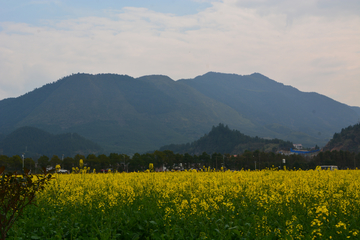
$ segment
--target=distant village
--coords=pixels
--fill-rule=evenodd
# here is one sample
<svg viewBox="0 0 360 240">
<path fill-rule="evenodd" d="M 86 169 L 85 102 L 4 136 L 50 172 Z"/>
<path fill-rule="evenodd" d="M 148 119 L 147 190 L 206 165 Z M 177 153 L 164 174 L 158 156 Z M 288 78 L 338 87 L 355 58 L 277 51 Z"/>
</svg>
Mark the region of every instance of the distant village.
<svg viewBox="0 0 360 240">
<path fill-rule="evenodd" d="M 280 150 L 279 153 L 280 153 L 287 156 L 289 155 L 298 154 L 308 156 L 315 156 L 320 152 L 320 148 L 314 147 L 310 149 L 303 149 L 303 148 L 302 144 L 293 144 L 294 149 L 292 148 L 291 147 L 290 151 Z"/>
</svg>

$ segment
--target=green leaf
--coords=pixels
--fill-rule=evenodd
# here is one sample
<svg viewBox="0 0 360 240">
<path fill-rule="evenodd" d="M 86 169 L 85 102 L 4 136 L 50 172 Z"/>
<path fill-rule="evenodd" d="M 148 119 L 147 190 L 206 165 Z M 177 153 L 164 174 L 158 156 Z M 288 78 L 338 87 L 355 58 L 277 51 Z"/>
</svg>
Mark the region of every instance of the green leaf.
<svg viewBox="0 0 360 240">
<path fill-rule="evenodd" d="M 140 238 L 138 234 L 134 234 L 132 238 L 132 240 L 138 240 Z"/>
<path fill-rule="evenodd" d="M 234 228 L 232 232 L 234 232 L 237 236 L 241 237 L 241 233 L 237 230 L 235 229 Z"/>
</svg>

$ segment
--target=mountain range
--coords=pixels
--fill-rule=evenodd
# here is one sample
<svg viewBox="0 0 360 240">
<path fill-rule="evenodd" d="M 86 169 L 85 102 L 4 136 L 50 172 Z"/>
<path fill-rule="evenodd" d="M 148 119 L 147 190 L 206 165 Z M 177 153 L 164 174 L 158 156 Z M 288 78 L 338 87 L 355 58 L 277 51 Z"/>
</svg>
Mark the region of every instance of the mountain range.
<svg viewBox="0 0 360 240">
<path fill-rule="evenodd" d="M 258 73 L 243 75 L 210 72 L 192 79 L 183 79 L 175 81 L 164 75 L 153 75 L 134 78 L 126 75 L 108 74 L 99 74 L 95 75 L 80 73 L 65 77 L 55 82 L 47 84 L 19 97 L 0 100 L 0 140 L 16 129 L 25 126 L 31 126 L 47 131 L 52 134 L 76 133 L 100 145 L 106 153 L 139 153 L 158 149 L 163 145 L 188 143 L 200 138 L 214 126 L 222 123 L 247 135 L 270 139 L 276 138 L 297 143 L 301 143 L 305 146 L 324 146 L 336 132 L 343 128 L 356 123 L 360 116 L 360 108 L 346 105 L 320 94 L 303 92 L 270 79 Z"/>
</svg>

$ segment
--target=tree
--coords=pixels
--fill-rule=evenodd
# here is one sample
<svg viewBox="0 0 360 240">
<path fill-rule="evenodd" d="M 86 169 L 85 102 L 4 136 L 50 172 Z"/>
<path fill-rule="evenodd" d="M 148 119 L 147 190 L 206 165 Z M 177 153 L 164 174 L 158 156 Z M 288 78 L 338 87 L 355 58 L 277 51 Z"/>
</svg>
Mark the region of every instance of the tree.
<svg viewBox="0 0 360 240">
<path fill-rule="evenodd" d="M 33 159 L 31 158 L 25 158 L 24 161 L 24 167 L 28 169 L 33 170 L 35 169 L 35 163 Z"/>
<path fill-rule="evenodd" d="M 7 167 L 9 163 L 9 157 L 5 155 L 0 155 L 0 166 L 4 166 Z"/>
<path fill-rule="evenodd" d="M 74 160 L 77 164 L 80 160 L 81 159 L 85 159 L 85 156 L 80 154 L 76 154 L 74 158 Z"/>
<path fill-rule="evenodd" d="M 192 167 L 193 159 L 193 158 L 190 154 L 186 153 L 185 153 L 183 158 L 184 164 L 187 168 L 188 169 L 190 169 Z"/>
<path fill-rule="evenodd" d="M 145 169 L 147 169 L 150 163 L 156 162 L 155 161 L 155 157 L 154 155 L 150 153 L 147 153 L 142 155 L 142 159 L 144 162 Z"/>
<path fill-rule="evenodd" d="M 112 167 L 110 163 L 110 159 L 104 154 L 100 154 L 102 155 L 98 155 L 99 163 L 100 161 L 101 168 L 108 168 L 109 166 Z"/>
<path fill-rule="evenodd" d="M 9 172 L 5 174 L 5 167 L 4 166 L 0 168 L 0 220 L 1 240 L 5 240 L 7 233 L 10 229 L 14 223 L 23 213 L 24 208 L 33 203 L 35 199 L 35 194 L 40 191 L 44 189 L 45 185 L 51 180 L 51 174 L 47 173 L 45 168 L 43 175 L 37 175 L 35 179 L 33 175 L 29 174 L 29 170 L 24 170 L 24 173 L 20 175 L 15 172 Z"/>
<path fill-rule="evenodd" d="M 48 157 L 44 155 L 40 157 L 37 162 L 38 162 L 38 166 L 41 168 L 46 168 L 48 166 L 49 162 L 49 157 Z"/>
<path fill-rule="evenodd" d="M 13 171 L 20 170 L 22 169 L 22 159 L 19 155 L 15 155 L 9 158 L 9 169 Z"/>
<path fill-rule="evenodd" d="M 210 155 L 205 152 L 204 152 L 199 156 L 199 160 L 203 166 L 209 167 L 211 164 L 211 159 Z"/>
<path fill-rule="evenodd" d="M 56 168 L 54 167 L 59 164 L 60 165 L 62 165 L 62 160 L 56 155 L 52 155 L 54 156 L 50 159 L 49 163 L 52 167 Z"/>
<path fill-rule="evenodd" d="M 166 156 L 164 152 L 156 150 L 153 154 L 155 159 L 155 160 L 154 164 L 155 168 L 163 167 L 166 163 Z"/>
<path fill-rule="evenodd" d="M 119 168 L 123 158 L 123 156 L 117 153 L 110 153 L 109 157 L 109 161 L 112 167 L 118 171 L 119 171 Z"/>
<path fill-rule="evenodd" d="M 86 158 L 86 160 L 87 166 L 91 168 L 92 169 L 96 169 L 100 170 L 101 168 L 100 161 L 96 155 L 94 154 L 89 154 Z"/>
<path fill-rule="evenodd" d="M 131 160 L 132 161 L 129 161 L 128 169 L 131 171 L 144 170 L 146 170 L 145 164 L 142 157 L 139 153 L 135 153 Z"/>
<path fill-rule="evenodd" d="M 216 168 L 216 170 L 220 169 L 223 163 L 223 155 L 219 153 L 213 153 L 211 157 L 212 161 L 214 165 L 214 168 Z"/>
<path fill-rule="evenodd" d="M 74 159 L 70 157 L 66 157 L 65 159 L 64 157 L 63 164 L 63 169 L 71 170 L 73 166 L 74 167 L 76 164 L 76 163 Z"/>
<path fill-rule="evenodd" d="M 253 153 L 251 151 L 245 150 L 245 152 L 243 154 L 243 159 L 244 165 L 242 166 L 246 169 L 256 169 L 254 168 L 254 164 Z"/>
<path fill-rule="evenodd" d="M 175 158 L 175 153 L 174 155 L 173 151 L 167 150 L 162 151 L 164 152 L 165 156 L 165 166 L 169 169 L 171 169 L 174 164 Z"/>
</svg>

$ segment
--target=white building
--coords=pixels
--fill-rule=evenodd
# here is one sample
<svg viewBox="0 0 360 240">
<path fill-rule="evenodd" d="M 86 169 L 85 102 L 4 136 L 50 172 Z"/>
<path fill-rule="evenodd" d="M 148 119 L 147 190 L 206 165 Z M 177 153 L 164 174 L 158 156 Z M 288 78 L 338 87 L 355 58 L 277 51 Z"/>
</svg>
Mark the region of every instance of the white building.
<svg viewBox="0 0 360 240">
<path fill-rule="evenodd" d="M 297 150 L 302 150 L 303 149 L 302 144 L 293 144 L 294 148 L 299 149 Z"/>
</svg>

